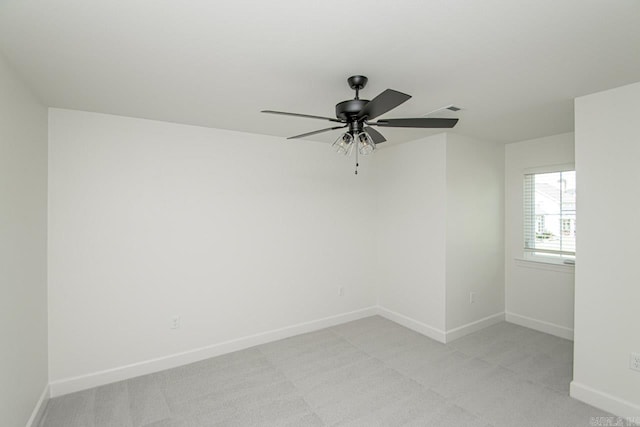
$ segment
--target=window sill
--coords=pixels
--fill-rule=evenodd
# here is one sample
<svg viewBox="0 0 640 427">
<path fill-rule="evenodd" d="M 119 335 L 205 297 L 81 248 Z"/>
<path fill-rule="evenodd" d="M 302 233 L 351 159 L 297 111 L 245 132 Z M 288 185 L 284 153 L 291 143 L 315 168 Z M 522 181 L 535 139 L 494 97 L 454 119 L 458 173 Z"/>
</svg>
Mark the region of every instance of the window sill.
<svg viewBox="0 0 640 427">
<path fill-rule="evenodd" d="M 574 274 L 575 269 L 575 265 L 571 265 L 565 264 L 560 261 L 548 260 L 531 259 L 521 258 L 515 258 L 514 260 L 516 265 L 520 267 L 560 272 L 570 274 Z"/>
</svg>

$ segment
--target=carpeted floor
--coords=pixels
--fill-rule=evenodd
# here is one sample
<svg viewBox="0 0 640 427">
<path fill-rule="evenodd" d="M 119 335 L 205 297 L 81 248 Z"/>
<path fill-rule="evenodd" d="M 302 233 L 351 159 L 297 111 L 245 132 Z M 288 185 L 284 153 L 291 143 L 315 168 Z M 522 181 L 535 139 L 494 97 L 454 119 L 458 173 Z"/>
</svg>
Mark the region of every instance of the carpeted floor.
<svg viewBox="0 0 640 427">
<path fill-rule="evenodd" d="M 592 418 L 610 415 L 573 399 L 568 394 L 572 371 L 572 342 L 504 322 L 444 345 L 378 316 L 365 319 L 271 343 L 181 367 L 52 399 L 48 403 L 42 426 L 84 427 L 125 426 L 169 427 L 206 426 L 326 426 L 337 425 L 360 426 L 518 426 L 592 426 Z"/>
</svg>

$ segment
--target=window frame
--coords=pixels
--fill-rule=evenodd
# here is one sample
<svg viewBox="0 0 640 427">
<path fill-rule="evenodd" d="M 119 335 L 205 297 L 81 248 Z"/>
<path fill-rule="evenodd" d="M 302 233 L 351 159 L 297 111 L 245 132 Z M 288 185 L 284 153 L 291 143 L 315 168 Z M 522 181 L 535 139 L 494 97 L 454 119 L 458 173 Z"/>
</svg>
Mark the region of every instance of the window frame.
<svg viewBox="0 0 640 427">
<path fill-rule="evenodd" d="M 567 172 L 571 171 L 575 172 L 575 163 L 565 163 L 563 164 L 556 164 L 530 168 L 522 170 L 521 178 L 523 184 L 521 197 L 522 221 L 520 231 L 522 257 L 517 260 L 522 261 L 529 261 L 534 263 L 534 265 L 547 264 L 553 264 L 573 269 L 575 265 L 575 252 L 573 255 L 561 254 L 554 254 L 548 253 L 544 254 L 526 249 L 525 238 L 526 207 L 525 206 L 526 200 L 525 175 Z M 535 223 L 537 226 L 537 217 Z M 562 223 L 559 227 L 562 228 Z"/>
</svg>

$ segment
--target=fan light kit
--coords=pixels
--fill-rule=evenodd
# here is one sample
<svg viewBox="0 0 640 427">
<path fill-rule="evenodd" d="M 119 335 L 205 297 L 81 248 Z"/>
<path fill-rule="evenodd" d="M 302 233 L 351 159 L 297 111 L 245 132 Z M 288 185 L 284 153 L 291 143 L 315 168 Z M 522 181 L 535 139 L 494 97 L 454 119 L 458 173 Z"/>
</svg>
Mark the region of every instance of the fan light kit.
<svg viewBox="0 0 640 427">
<path fill-rule="evenodd" d="M 386 127 L 415 128 L 453 128 L 459 120 L 454 118 L 418 118 L 380 119 L 375 122 L 370 121 L 390 111 L 408 100 L 411 96 L 388 88 L 370 101 L 359 98 L 359 91 L 365 87 L 368 81 L 367 77 L 358 75 L 347 78 L 348 83 L 351 89 L 355 90 L 355 98 L 338 103 L 335 107 L 336 118 L 269 110 L 265 110 L 261 112 L 266 113 L 308 118 L 324 120 L 340 124 L 340 125 L 293 136 L 287 139 L 301 138 L 333 130 L 347 128 L 331 146 L 337 153 L 348 156 L 354 151 L 354 144 L 357 145 L 356 156 L 356 175 L 358 165 L 357 154 L 368 155 L 374 152 L 377 144 L 387 141 L 383 135 L 371 126 Z"/>
</svg>

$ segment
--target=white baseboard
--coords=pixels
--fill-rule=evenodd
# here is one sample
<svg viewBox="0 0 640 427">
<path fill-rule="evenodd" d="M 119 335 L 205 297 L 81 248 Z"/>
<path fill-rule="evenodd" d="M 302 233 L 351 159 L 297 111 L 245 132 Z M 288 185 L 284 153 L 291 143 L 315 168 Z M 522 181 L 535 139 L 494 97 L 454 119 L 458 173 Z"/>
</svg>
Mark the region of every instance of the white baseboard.
<svg viewBox="0 0 640 427">
<path fill-rule="evenodd" d="M 570 396 L 585 403 L 618 416 L 626 419 L 627 423 L 623 425 L 640 425 L 640 406 L 609 394 L 592 388 L 572 380 L 570 384 Z"/>
<path fill-rule="evenodd" d="M 378 314 L 378 307 L 370 307 L 362 309 L 311 321 L 287 327 L 252 335 L 183 352 L 80 376 L 62 379 L 50 383 L 50 396 L 54 397 L 148 374 L 176 367 L 270 342 L 360 319 Z"/>
<path fill-rule="evenodd" d="M 573 341 L 574 332 L 573 329 L 562 326 L 552 323 L 508 312 L 506 312 L 506 321 L 512 323 L 563 338 Z"/>
<path fill-rule="evenodd" d="M 459 327 L 452 329 L 446 331 L 446 342 L 450 342 L 459 338 L 477 331 L 505 320 L 505 312 L 501 312 L 486 317 Z"/>
<path fill-rule="evenodd" d="M 487 327 L 505 320 L 505 313 L 503 312 L 492 315 L 447 331 L 444 331 L 404 315 L 383 307 L 378 306 L 378 314 L 388 319 L 428 337 L 440 342 L 445 343 L 449 342 Z"/>
<path fill-rule="evenodd" d="M 408 328 L 437 341 L 444 343 L 446 342 L 446 332 L 406 316 L 383 307 L 378 307 L 378 314 L 390 320 Z"/>
<path fill-rule="evenodd" d="M 430 338 L 443 343 L 449 342 L 453 340 L 504 320 L 504 313 L 499 313 L 445 332 L 439 329 L 383 307 L 375 306 L 346 313 L 257 334 L 166 356 L 79 376 L 67 378 L 51 382 L 47 391 L 47 397 L 55 397 L 71 393 L 176 367 L 270 342 L 321 329 L 375 315 L 380 315 Z"/>
<path fill-rule="evenodd" d="M 49 385 L 46 385 L 36 404 L 30 417 L 26 424 L 26 427 L 38 427 L 42 418 L 45 409 L 48 401 L 50 397 L 50 389 Z"/>
</svg>

